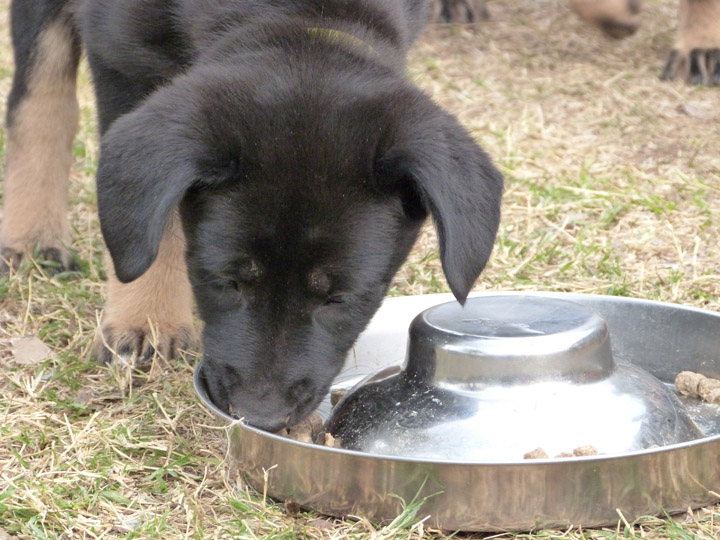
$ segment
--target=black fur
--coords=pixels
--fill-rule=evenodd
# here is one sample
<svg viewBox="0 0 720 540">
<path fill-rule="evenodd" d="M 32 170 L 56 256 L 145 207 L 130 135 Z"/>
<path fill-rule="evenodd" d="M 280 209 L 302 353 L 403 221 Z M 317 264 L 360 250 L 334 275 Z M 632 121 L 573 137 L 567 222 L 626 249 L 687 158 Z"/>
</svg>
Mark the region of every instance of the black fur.
<svg viewBox="0 0 720 540">
<path fill-rule="evenodd" d="M 460 124 L 406 80 L 405 55 L 427 16 L 426 2 L 407 0 L 265 0 L 87 0 L 77 15 L 93 72 L 103 135 L 97 181 L 101 228 L 120 280 L 136 280 L 153 263 L 168 218 L 179 206 L 187 243 L 187 264 L 204 328 L 203 339 L 208 389 L 219 406 L 257 426 L 273 430 L 297 421 L 311 412 L 325 394 L 351 346 L 379 306 L 396 271 L 407 256 L 425 218 L 431 214 L 438 228 L 442 262 L 450 287 L 462 303 L 488 260 L 498 224 L 502 177 Z"/>
</svg>

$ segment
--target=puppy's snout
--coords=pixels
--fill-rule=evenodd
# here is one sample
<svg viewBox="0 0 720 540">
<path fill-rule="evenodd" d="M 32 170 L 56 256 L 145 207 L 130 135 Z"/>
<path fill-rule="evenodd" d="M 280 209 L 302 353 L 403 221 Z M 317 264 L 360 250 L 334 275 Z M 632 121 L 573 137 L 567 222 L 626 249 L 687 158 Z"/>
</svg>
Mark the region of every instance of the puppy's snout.
<svg viewBox="0 0 720 540">
<path fill-rule="evenodd" d="M 236 419 L 242 419 L 248 424 L 261 429 L 273 432 L 297 423 L 310 414 L 321 398 L 318 385 L 309 377 L 304 377 L 297 380 L 291 380 L 270 372 L 253 373 L 243 372 L 224 363 L 208 361 L 206 376 L 208 391 L 213 402 Z"/>
</svg>

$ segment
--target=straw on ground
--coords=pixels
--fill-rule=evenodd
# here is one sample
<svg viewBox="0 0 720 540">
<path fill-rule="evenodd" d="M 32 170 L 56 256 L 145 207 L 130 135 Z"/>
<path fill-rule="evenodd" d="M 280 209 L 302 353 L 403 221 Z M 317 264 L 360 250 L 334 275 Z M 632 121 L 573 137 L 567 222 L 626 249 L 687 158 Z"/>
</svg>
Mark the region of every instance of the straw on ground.
<svg viewBox="0 0 720 540">
<path fill-rule="evenodd" d="M 509 0 L 489 3 L 495 19 L 476 27 L 432 28 L 412 52 L 410 76 L 460 119 L 494 158 L 507 177 L 503 218 L 493 258 L 477 287 L 484 290 L 550 290 L 625 295 L 683 303 L 716 310 L 720 305 L 720 90 L 660 82 L 657 76 L 674 36 L 676 1 L 646 2 L 643 29 L 626 41 L 610 42 L 575 19 L 562 0 Z M 93 183 L 98 150 L 92 95 L 86 68 L 80 82 L 82 122 L 75 144 L 70 210 L 80 271 L 49 277 L 41 262 L 25 263 L 18 274 L 0 281 L 0 536 L 61 539 L 104 538 L 367 538 L 386 539 L 443 537 L 420 523 L 407 529 L 414 507 L 392 526 L 379 527 L 362 520 L 341 521 L 279 505 L 243 488 L 224 460 L 225 433 L 194 399 L 191 382 L 195 353 L 146 373 L 130 373 L 126 367 L 100 367 L 91 362 L 89 351 L 102 301 L 104 270 Z M 541 531 L 514 536 L 525 539 L 713 539 L 720 536 L 720 508 L 707 508 L 671 518 L 645 518 L 630 524 L 619 514 L 617 526 L 600 530 Z M 392 287 L 393 295 L 447 291 L 440 267 L 433 227 L 429 224 Z M 49 357 L 23 364 L 13 355 L 13 338 L 35 335 L 52 351 Z M 6 95 L 11 81 L 12 61 L 5 24 L 0 31 L 0 94 Z"/>
</svg>

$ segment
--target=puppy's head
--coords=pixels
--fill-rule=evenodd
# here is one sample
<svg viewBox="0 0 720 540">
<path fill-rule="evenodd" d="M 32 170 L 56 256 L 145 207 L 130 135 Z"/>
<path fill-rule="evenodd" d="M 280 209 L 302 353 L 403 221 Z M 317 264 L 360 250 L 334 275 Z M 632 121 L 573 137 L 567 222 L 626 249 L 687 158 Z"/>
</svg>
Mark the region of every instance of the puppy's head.
<svg viewBox="0 0 720 540">
<path fill-rule="evenodd" d="M 104 136 L 98 173 L 98 200 L 102 230 L 120 281 L 138 279 L 154 261 L 163 229 L 173 211 L 179 207 L 187 243 L 187 264 L 202 322 L 207 389 L 218 406 L 256 426 L 272 431 L 299 421 L 312 411 L 327 392 L 349 349 L 379 306 L 394 275 L 407 256 L 426 217 L 432 215 L 438 231 L 443 268 L 453 293 L 462 303 L 488 260 L 498 225 L 502 178 L 484 154 L 455 120 L 402 80 L 377 82 L 336 78 L 321 85 L 303 84 L 269 73 L 256 79 L 209 71 L 188 75 L 155 94 L 135 111 L 117 120 Z"/>
</svg>

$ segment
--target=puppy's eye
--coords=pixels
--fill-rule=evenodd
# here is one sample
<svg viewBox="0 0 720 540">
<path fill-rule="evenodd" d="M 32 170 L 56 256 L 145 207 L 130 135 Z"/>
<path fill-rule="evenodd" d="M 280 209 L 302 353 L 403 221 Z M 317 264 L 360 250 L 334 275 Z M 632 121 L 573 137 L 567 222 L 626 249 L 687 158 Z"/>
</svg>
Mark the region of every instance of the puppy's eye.
<svg viewBox="0 0 720 540">
<path fill-rule="evenodd" d="M 239 282 L 237 280 L 233 279 L 228 279 L 227 282 L 227 287 L 230 288 L 234 289 L 235 291 L 239 291 L 241 287 Z"/>
<path fill-rule="evenodd" d="M 236 279 L 231 277 L 223 276 L 217 276 L 211 280 L 211 284 L 218 292 L 222 293 L 226 293 L 232 291 L 240 291 L 242 288 L 242 284 Z"/>
<path fill-rule="evenodd" d="M 328 297 L 327 298 L 324 304 L 325 306 L 334 305 L 338 305 L 346 303 L 347 299 L 347 294 L 336 294 Z"/>
</svg>

